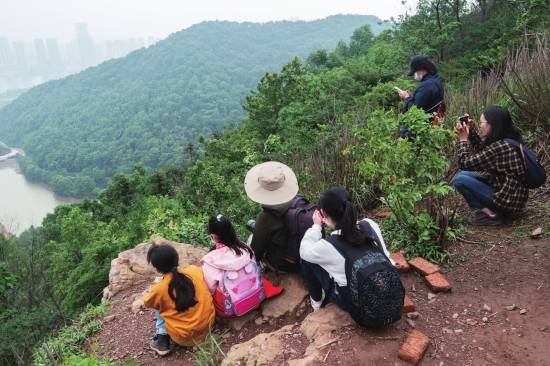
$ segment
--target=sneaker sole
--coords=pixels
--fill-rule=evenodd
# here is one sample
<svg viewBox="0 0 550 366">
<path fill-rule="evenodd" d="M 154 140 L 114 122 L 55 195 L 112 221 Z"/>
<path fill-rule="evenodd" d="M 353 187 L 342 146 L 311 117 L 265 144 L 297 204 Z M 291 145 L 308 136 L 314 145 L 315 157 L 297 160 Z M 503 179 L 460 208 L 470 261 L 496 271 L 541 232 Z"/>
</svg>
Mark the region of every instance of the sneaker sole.
<svg viewBox="0 0 550 366">
<path fill-rule="evenodd" d="M 151 349 L 155 351 L 158 355 L 163 356 L 164 356 L 168 355 L 171 351 L 171 349 L 165 350 L 160 350 L 152 346 L 150 346 Z"/>
</svg>

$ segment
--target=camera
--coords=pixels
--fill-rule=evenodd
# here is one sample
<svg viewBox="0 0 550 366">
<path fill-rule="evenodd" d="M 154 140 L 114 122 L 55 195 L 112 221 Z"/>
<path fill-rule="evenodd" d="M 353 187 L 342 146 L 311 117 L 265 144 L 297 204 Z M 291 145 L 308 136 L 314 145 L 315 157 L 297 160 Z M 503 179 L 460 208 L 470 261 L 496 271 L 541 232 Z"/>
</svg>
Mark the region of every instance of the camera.
<svg viewBox="0 0 550 366">
<path fill-rule="evenodd" d="M 459 117 L 459 121 L 463 126 L 467 126 L 467 127 L 471 128 L 472 124 L 472 120 L 469 114 L 465 114 Z"/>
</svg>

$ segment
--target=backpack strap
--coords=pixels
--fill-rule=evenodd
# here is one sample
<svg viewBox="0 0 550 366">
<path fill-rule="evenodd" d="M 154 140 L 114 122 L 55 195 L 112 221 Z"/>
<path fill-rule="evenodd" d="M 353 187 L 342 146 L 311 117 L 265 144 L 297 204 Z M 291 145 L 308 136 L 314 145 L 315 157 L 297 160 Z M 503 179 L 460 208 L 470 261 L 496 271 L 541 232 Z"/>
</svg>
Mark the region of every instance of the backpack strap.
<svg viewBox="0 0 550 366">
<path fill-rule="evenodd" d="M 363 220 L 358 223 L 358 225 L 362 232 L 366 233 L 369 239 L 373 240 L 374 244 L 373 247 L 377 250 L 384 255 L 389 262 L 389 258 L 386 255 L 383 249 L 382 244 L 379 237 L 374 229 L 367 220 Z M 346 253 L 349 251 L 345 250 L 351 246 L 343 241 L 339 235 L 329 235 L 323 239 L 327 241 L 333 245 L 344 258 L 347 259 Z M 356 250 L 359 250 L 359 248 L 352 248 Z"/>
</svg>

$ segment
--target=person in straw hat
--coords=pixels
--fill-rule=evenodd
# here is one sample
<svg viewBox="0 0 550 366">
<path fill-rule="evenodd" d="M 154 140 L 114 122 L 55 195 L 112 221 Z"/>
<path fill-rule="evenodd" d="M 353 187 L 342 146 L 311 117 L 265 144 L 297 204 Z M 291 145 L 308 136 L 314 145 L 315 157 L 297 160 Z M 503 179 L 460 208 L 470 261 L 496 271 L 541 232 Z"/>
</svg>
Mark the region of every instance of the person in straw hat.
<svg viewBox="0 0 550 366">
<path fill-rule="evenodd" d="M 281 162 L 269 161 L 255 166 L 248 171 L 244 183 L 247 196 L 253 201 L 262 204 L 262 210 L 255 222 L 251 221 L 248 226 L 253 233 L 251 244 L 256 260 L 266 265 L 269 269 L 281 272 L 291 272 L 300 270 L 299 259 L 299 244 L 301 237 L 296 240 L 296 249 L 290 245 L 292 234 L 285 223 L 289 209 L 301 204 L 310 205 L 302 196 L 298 195 L 299 188 L 296 176 L 290 168 Z"/>
</svg>

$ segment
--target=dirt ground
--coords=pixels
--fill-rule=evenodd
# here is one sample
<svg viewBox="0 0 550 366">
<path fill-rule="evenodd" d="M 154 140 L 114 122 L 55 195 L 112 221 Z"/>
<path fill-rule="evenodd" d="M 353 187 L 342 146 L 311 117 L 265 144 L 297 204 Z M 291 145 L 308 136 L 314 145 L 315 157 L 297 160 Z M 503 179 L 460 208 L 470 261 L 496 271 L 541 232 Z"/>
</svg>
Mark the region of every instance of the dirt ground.
<svg viewBox="0 0 550 366">
<path fill-rule="evenodd" d="M 414 301 L 419 317 L 411 321 L 405 316 L 398 322 L 383 331 L 366 331 L 354 326 L 341 329 L 334 337 L 339 340 L 323 347 L 321 365 L 407 365 L 396 356 L 408 332 L 414 327 L 430 337 L 430 345 L 420 365 L 476 365 L 522 365 L 539 366 L 550 365 L 550 237 L 534 240 L 529 238 L 529 234 L 536 226 L 546 226 L 548 232 L 549 212 L 537 218 L 497 228 L 467 228 L 468 232 L 465 239 L 452 245 L 450 263 L 442 269 L 453 286 L 452 292 L 438 294 L 432 299 L 427 298 L 429 291 L 422 277 L 412 272 L 403 274 L 402 279 L 408 294 Z M 117 318 L 104 323 L 104 329 L 88 342 L 88 349 L 102 358 L 113 360 L 133 359 L 138 365 L 194 365 L 192 350 L 179 349 L 165 358 L 158 358 L 147 346 L 154 333 L 153 313 L 147 310 L 134 315 L 127 308 L 129 292 L 115 296 L 110 312 Z M 288 324 L 295 324 L 283 351 L 271 364 L 283 365 L 290 359 L 301 358 L 309 342 L 301 333 L 298 326 L 302 318 L 289 317 L 270 323 L 258 325 L 252 320 L 239 331 L 227 332 L 223 337 L 222 349 L 226 351 L 234 344 L 243 342 L 260 333 L 272 331 Z M 145 283 L 142 288 L 131 290 L 134 294 L 146 287 Z M 218 327 L 214 333 L 221 333 L 224 327 Z M 507 310 L 510 305 L 516 305 L 517 309 Z"/>
</svg>

